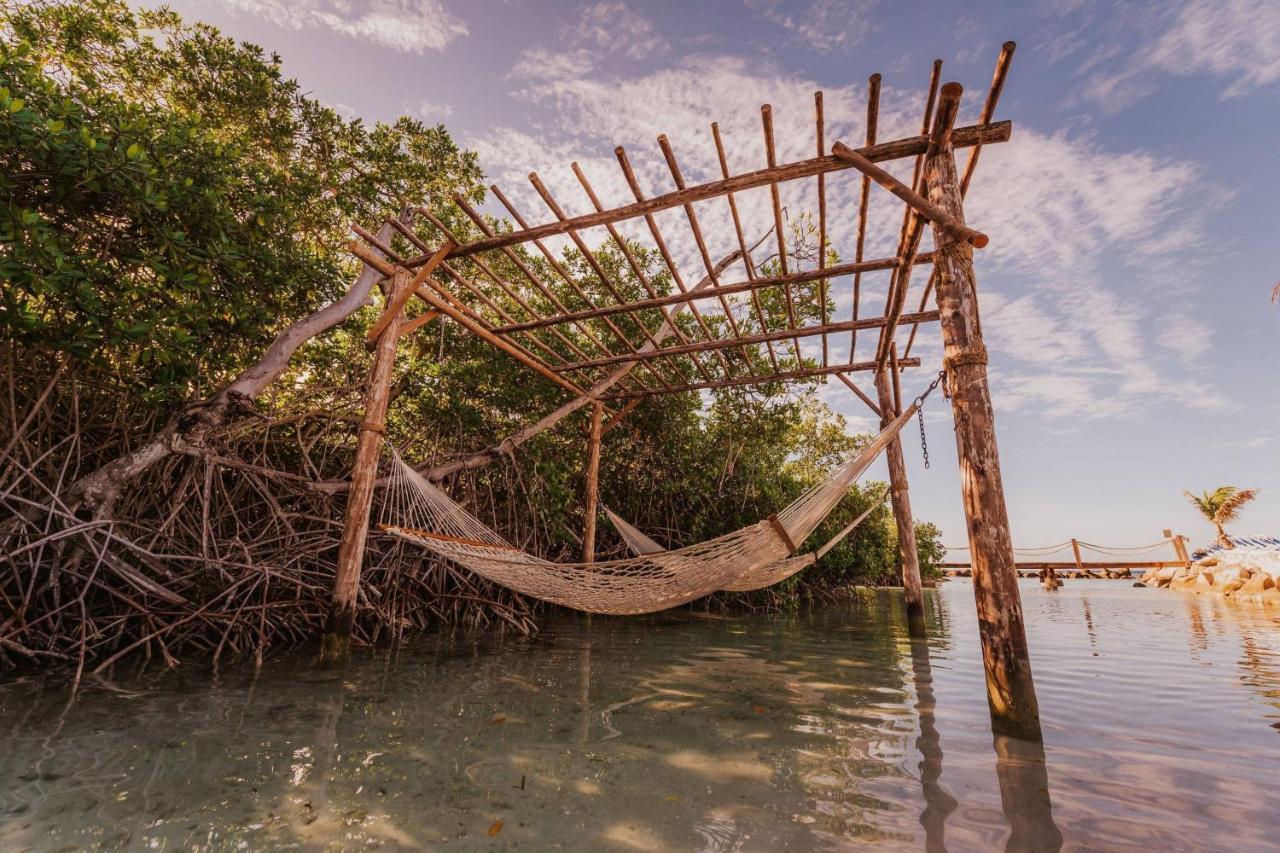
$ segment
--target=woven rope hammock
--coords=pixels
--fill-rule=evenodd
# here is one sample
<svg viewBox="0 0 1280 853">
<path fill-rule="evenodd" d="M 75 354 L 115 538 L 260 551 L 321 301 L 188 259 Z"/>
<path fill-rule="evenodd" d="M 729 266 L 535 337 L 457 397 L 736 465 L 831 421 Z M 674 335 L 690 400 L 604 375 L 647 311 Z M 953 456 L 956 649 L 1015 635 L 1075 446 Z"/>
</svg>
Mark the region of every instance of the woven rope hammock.
<svg viewBox="0 0 1280 853">
<path fill-rule="evenodd" d="M 774 584 L 812 564 L 869 513 L 863 515 L 817 552 L 797 556 L 796 550 L 839 503 L 849 488 L 915 414 L 919 400 L 883 429 L 868 447 L 840 467 L 828 478 L 810 489 L 773 517 L 705 542 L 667 551 L 640 533 L 638 544 L 659 549 L 630 558 L 589 563 L 558 563 L 542 559 L 514 547 L 395 455 L 380 527 L 509 589 L 581 611 L 621 615 L 649 613 L 675 607 L 717 591 L 746 591 Z"/>
</svg>

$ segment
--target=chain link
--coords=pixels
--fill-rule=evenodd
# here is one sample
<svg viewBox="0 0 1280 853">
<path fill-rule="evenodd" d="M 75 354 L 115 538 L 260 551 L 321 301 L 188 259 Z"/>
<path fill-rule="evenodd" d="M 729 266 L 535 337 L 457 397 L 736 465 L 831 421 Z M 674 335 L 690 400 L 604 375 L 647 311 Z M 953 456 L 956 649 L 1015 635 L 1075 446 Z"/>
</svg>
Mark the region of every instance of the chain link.
<svg viewBox="0 0 1280 853">
<path fill-rule="evenodd" d="M 929 395 L 942 381 L 946 374 L 945 370 L 939 372 L 930 385 L 914 401 L 917 411 L 924 468 L 929 469 L 930 463 L 925 426 L 923 404 Z"/>
<path fill-rule="evenodd" d="M 924 469 L 930 469 L 930 462 L 925 429 L 924 416 L 923 408 L 919 408 L 917 411 L 919 426 Z"/>
</svg>

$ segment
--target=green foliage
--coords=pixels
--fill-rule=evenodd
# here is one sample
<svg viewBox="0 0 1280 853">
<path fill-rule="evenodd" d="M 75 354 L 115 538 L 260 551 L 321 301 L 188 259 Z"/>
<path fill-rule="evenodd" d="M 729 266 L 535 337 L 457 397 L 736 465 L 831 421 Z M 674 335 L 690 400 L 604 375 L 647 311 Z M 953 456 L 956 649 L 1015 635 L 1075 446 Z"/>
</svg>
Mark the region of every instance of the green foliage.
<svg viewBox="0 0 1280 853">
<path fill-rule="evenodd" d="M 208 26 L 183 24 L 171 11 L 132 11 L 118 0 L 89 0 L 74 4 L 39 3 L 5 8 L 0 55 L 0 189 L 7 202 L 0 211 L 0 333 L 26 347 L 63 352 L 94 365 L 149 402 L 176 402 L 201 393 L 258 354 L 280 325 L 332 299 L 349 281 L 353 266 L 342 251 L 348 226 L 407 204 L 431 204 L 455 191 L 474 193 L 480 177 L 473 154 L 460 151 L 445 132 L 408 119 L 367 128 L 306 97 L 259 48 L 225 38 Z"/>
<path fill-rule="evenodd" d="M 914 525 L 920 566 L 922 576 L 937 577 L 941 575 L 940 564 L 945 561 L 946 550 L 942 543 L 942 530 L 931 522 L 925 522 L 917 521 Z"/>
<path fill-rule="evenodd" d="M 182 404 L 207 397 L 258 356 L 279 329 L 340 295 L 357 271 L 345 250 L 352 222 L 370 224 L 409 207 L 424 206 L 465 240 L 480 232 L 447 200 L 457 192 L 479 203 L 484 193 L 475 154 L 458 149 L 446 130 L 405 118 L 371 126 L 336 115 L 283 76 L 278 58 L 163 10 L 137 12 L 120 0 L 4 5 L 0 28 L 0 336 L 19 364 L 55 362 L 93 395 L 68 404 L 99 436 L 82 468 L 108 461 L 133 446 L 131 430 L 160 424 Z M 696 393 L 650 398 L 605 438 L 600 495 L 611 507 L 662 542 L 676 546 L 716 536 L 774 512 L 817 481 L 865 440 L 848 434 L 845 422 L 810 394 L 814 382 L 720 389 L 705 402 Z M 439 460 L 494 444 L 564 400 L 564 393 L 453 324 L 437 321 L 400 345 L 388 436 L 414 461 Z M 577 558 L 586 445 L 582 414 L 522 446 L 515 459 L 466 473 L 447 485 L 522 546 L 554 558 Z M 558 282 L 568 311 L 613 297 L 596 272 L 603 269 L 628 300 L 671 293 L 677 285 L 658 252 L 609 246 L 588 257 L 572 251 L 555 258 L 526 253 L 455 264 L 500 314 L 524 319 L 523 298 L 544 314 L 558 307 L 526 279 Z M 273 416 L 358 422 L 359 391 L 369 364 L 362 333 L 376 308 L 309 344 L 296 355 L 288 375 L 258 405 Z M 896 540 L 890 512 L 883 506 L 817 565 L 783 589 L 896 578 Z M 325 428 L 294 444 L 263 439 L 263 464 L 317 478 L 346 476 L 354 431 Z M 564 326 L 527 344 L 552 360 L 580 361 L 620 334 L 639 344 L 656 325 L 653 315 Z M 742 321 L 744 334 L 828 318 L 821 281 L 763 292 Z M 857 487 L 805 546 L 817 547 L 883 495 L 882 485 Z M 808 366 L 787 342 L 747 356 L 756 372 Z M 801 216 L 786 238 L 792 264 L 815 262 L 813 222 Z M 696 382 L 705 368 L 720 371 L 719 355 L 676 360 L 670 381 Z M 682 314 L 676 324 L 684 336 L 721 332 L 724 316 Z M 916 531 L 926 566 L 940 559 L 936 527 L 922 523 Z M 621 544 L 604 525 L 601 556 L 621 554 Z M 763 276 L 781 271 L 776 254 L 758 265 Z M 633 374 L 650 385 L 659 381 L 643 366 Z M 54 447 L 66 437 L 53 431 L 41 440 Z M 506 284 L 520 281 L 520 300 Z"/>
</svg>

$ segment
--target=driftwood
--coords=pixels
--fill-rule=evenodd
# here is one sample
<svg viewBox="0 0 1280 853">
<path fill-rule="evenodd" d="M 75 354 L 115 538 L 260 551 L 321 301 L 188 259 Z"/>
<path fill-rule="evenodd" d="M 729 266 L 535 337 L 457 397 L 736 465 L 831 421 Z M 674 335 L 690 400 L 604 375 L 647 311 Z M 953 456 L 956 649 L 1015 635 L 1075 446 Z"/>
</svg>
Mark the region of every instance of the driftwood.
<svg viewBox="0 0 1280 853">
<path fill-rule="evenodd" d="M 207 401 L 192 404 L 175 416 L 142 445 L 124 456 L 110 462 L 71 484 L 63 499 L 73 511 L 80 508 L 91 509 L 98 518 L 109 517 L 127 484 L 175 452 L 179 443 L 199 445 L 210 432 L 224 425 L 232 415 L 245 409 L 284 372 L 293 354 L 306 342 L 343 322 L 369 301 L 373 286 L 382 276 L 375 270 L 365 266 L 343 296 L 283 330 L 258 362 L 242 371 L 233 381 Z M 378 238 L 384 241 L 391 239 L 391 225 L 385 225 L 378 232 Z"/>
</svg>

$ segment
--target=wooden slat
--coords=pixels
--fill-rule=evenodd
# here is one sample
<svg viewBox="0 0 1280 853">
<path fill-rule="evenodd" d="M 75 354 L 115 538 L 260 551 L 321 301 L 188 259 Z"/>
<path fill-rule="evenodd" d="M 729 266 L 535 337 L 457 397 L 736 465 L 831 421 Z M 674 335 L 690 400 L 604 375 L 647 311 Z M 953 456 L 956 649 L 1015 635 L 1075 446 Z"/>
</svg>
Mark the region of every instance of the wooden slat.
<svg viewBox="0 0 1280 853">
<path fill-rule="evenodd" d="M 664 239 L 655 217 L 650 213 L 645 213 L 644 218 L 651 235 L 678 290 L 683 293 L 688 293 L 689 289 L 686 285 Z M 623 146 L 616 146 L 615 155 L 627 183 L 638 203 L 642 203 L 645 197 Z M 713 340 L 714 336 L 708 324 L 695 303 L 689 302 L 690 312 L 706 337 Z M 725 374 L 730 375 L 733 371 L 723 353 L 717 351 L 716 356 Z"/>
<path fill-rule="evenodd" d="M 1012 40 L 1004 43 L 998 56 L 991 85 L 983 104 L 980 119 L 981 124 L 989 123 L 995 112 L 1007 78 L 1016 44 Z M 961 198 L 965 197 L 969 184 L 977 166 L 978 159 L 982 145 L 971 146 L 961 184 Z M 932 272 L 920 301 L 920 310 L 924 310 L 936 285 L 937 270 Z M 902 355 L 909 356 L 917 336 L 919 326 L 913 324 Z"/>
<path fill-rule="evenodd" d="M 624 400 L 633 398 L 654 396 L 661 393 L 675 393 L 735 386 L 766 384 L 854 372 L 863 372 L 875 370 L 875 362 L 860 362 L 849 365 L 830 365 L 826 367 L 817 367 L 766 375 L 741 376 L 710 382 L 695 383 L 684 386 L 677 386 L 664 392 L 619 393 L 602 398 L 609 400 Z M 917 367 L 920 363 L 918 357 L 901 361 L 900 365 L 906 367 Z"/>
<path fill-rule="evenodd" d="M 829 278 L 842 277 L 862 271 L 894 269 L 898 262 L 895 257 L 833 266 L 824 271 L 814 270 L 792 273 L 787 276 L 776 275 L 722 285 L 718 289 L 718 293 L 710 290 L 675 293 L 649 300 L 638 300 L 623 306 L 604 306 L 594 309 L 588 309 L 533 321 L 524 322 L 501 327 L 500 332 L 506 333 L 533 328 L 537 328 L 601 316 L 628 313 L 667 306 L 725 295 L 757 290 L 781 285 L 785 282 L 806 283 L 824 276 Z M 916 256 L 916 263 L 931 263 L 932 253 L 921 253 Z"/>
<path fill-rule="evenodd" d="M 784 276 L 789 273 L 789 261 L 781 203 L 779 181 L 775 180 L 769 184 L 779 267 Z M 761 107 L 762 126 L 765 145 L 767 162 L 770 169 L 776 169 L 776 154 L 771 105 L 766 104 Z M 794 295 L 789 283 L 783 285 L 784 294 L 789 328 L 796 328 L 798 321 L 794 303 Z M 798 337 L 794 337 L 793 344 L 797 366 L 803 365 L 803 357 Z"/>
<path fill-rule="evenodd" d="M 619 306 L 626 306 L 627 300 L 599 263 L 593 251 L 586 244 L 576 230 L 571 230 L 567 233 L 581 255 L 606 290 Z M 561 206 L 535 172 L 531 172 L 528 177 L 531 183 L 557 219 L 563 220 L 567 218 Z M 589 306 L 595 304 L 586 296 L 582 289 L 558 260 L 554 259 L 553 266 Z M 619 327 L 610 320 L 605 323 L 629 350 L 635 351 L 636 347 Z M 648 342 L 657 345 L 652 333 L 643 323 L 637 323 Z M 659 383 L 665 385 L 669 384 L 665 378 L 650 367 L 645 367 Z"/>
<path fill-rule="evenodd" d="M 825 269 L 827 261 L 827 219 L 825 173 L 816 176 L 819 219 L 819 249 L 818 266 L 819 270 Z M 825 118 L 822 92 L 818 91 L 814 93 L 815 107 L 815 132 L 817 156 L 823 156 L 825 152 Z M 819 298 L 821 310 L 821 321 L 825 326 L 829 321 L 827 306 L 827 280 L 819 278 Z M 824 367 L 829 364 L 829 338 L 824 334 L 821 341 L 822 356 L 821 362 Z"/>
<path fill-rule="evenodd" d="M 866 142 L 863 152 L 875 145 L 877 130 L 881 74 L 874 74 L 869 78 L 866 129 Z M 863 258 L 869 202 L 870 177 L 863 175 L 860 185 L 855 253 L 854 262 L 861 262 Z M 851 319 L 856 321 L 859 317 L 861 290 L 861 273 L 854 275 L 853 286 Z M 856 355 L 857 329 L 851 332 L 848 363 L 853 364 Z"/>
<path fill-rule="evenodd" d="M 642 265 L 635 256 L 628 242 L 612 223 L 606 223 L 605 227 L 616 245 L 622 253 L 633 273 L 651 299 L 659 298 L 656 289 L 648 277 Z M 577 161 L 573 162 L 571 168 L 595 209 L 603 212 L 604 207 Z M 711 378 L 699 360 L 691 358 L 696 370 L 706 378 Z M 672 326 L 673 333 L 684 343 L 689 343 L 688 338 L 680 328 Z M 659 309 L 664 319 L 669 319 L 667 311 Z M 637 318 L 637 322 L 643 323 L 642 319 Z"/>
<path fill-rule="evenodd" d="M 731 191 L 724 194 L 730 211 L 736 238 L 743 255 L 744 267 L 748 281 L 754 281 L 756 277 L 756 269 L 750 250 L 747 245 L 734 193 Z M 710 125 L 723 178 L 728 179 L 731 175 L 723 142 L 719 129 L 718 123 L 714 122 Z M 762 331 L 769 331 L 768 322 L 757 290 L 751 289 L 751 302 Z M 775 371 L 780 370 L 773 342 L 768 342 L 766 346 L 771 365 Z"/>
<path fill-rule="evenodd" d="M 568 310 L 546 283 L 532 270 L 522 257 L 509 247 L 504 247 L 499 250 L 525 277 L 539 294 L 552 303 L 558 313 L 563 314 Z M 492 228 L 476 210 L 461 195 L 454 195 L 453 201 L 472 221 L 483 232 L 490 235 L 495 233 Z M 583 324 L 574 324 L 586 339 L 598 349 L 605 352 L 611 351 L 593 332 L 589 327 Z M 502 280 L 483 263 L 481 258 L 477 257 L 473 259 L 495 283 Z M 564 342 L 576 353 L 581 353 L 580 347 L 557 332 L 557 337 Z M 432 218 L 438 228 L 444 229 L 444 223 Z M 628 377 L 628 382 L 635 382 L 634 377 Z M 529 312 L 538 315 L 530 307 Z"/>
<path fill-rule="evenodd" d="M 900 241 L 899 257 L 901 262 L 892 279 L 886 310 L 891 320 L 881 331 L 877 353 L 877 364 L 883 367 L 888 361 L 897 326 L 906 302 L 913 264 L 909 260 L 917 252 L 924 229 L 924 218 L 909 204 L 905 212 Z M 940 126 L 945 125 L 945 133 L 948 139 L 953 132 L 956 104 L 949 102 L 939 107 L 938 114 L 934 116 L 934 108 L 937 97 L 942 62 L 939 58 L 934 64 L 922 128 L 929 133 L 929 144 L 925 153 L 916 158 L 912 185 L 913 191 L 921 188 L 923 177 L 922 171 L 925 156 L 934 151 L 938 142 Z"/>
<path fill-rule="evenodd" d="M 712 291 L 716 292 L 722 311 L 734 337 L 741 337 L 741 330 L 733 313 L 732 307 L 722 293 L 718 292 L 719 283 L 696 213 L 691 202 L 682 206 L 688 222 L 705 269 L 712 280 Z M 685 182 L 669 140 L 664 134 L 660 134 L 657 139 L 673 179 L 678 189 L 685 189 Z M 753 362 L 744 347 L 733 351 L 740 354 L 750 370 Z"/>
<path fill-rule="evenodd" d="M 625 363 L 633 360 L 663 358 L 695 352 L 726 348 L 745 344 L 754 345 L 770 340 L 783 340 L 793 337 L 807 337 L 849 331 L 855 326 L 866 329 L 883 327 L 887 321 L 883 316 L 816 326 L 774 330 L 770 332 L 744 336 L 739 338 L 696 342 L 686 345 L 671 346 L 653 351 L 614 355 L 555 367 L 559 371 L 575 371 L 613 364 Z M 940 319 L 937 310 L 918 315 L 910 315 L 911 320 L 926 322 Z"/>
<path fill-rule="evenodd" d="M 562 222 L 551 222 L 531 228 L 490 237 L 461 246 L 453 253 L 455 257 L 466 257 L 482 252 L 566 233 L 571 228 L 582 229 L 636 218 L 692 202 L 714 198 L 730 191 L 739 192 L 773 183 L 806 178 L 822 173 L 838 172 L 851 167 L 832 154 L 772 168 L 767 168 L 645 199 L 600 213 L 585 214 Z M 927 136 L 920 135 L 859 149 L 859 153 L 873 162 L 880 162 L 923 154 L 928 145 Z M 956 129 L 952 144 L 958 148 L 1006 142 L 1011 134 L 1012 122 L 1004 121 L 981 126 L 972 126 Z M 418 266 L 427 261 L 426 256 L 407 260 L 406 266 Z"/>
<path fill-rule="evenodd" d="M 986 124 L 990 122 L 1004 87 L 1016 45 L 1014 41 L 1008 41 L 1003 44 L 996 64 L 991 85 L 980 114 L 979 124 Z M 982 146 L 978 144 L 970 148 L 961 183 L 961 192 L 962 198 L 966 193 L 973 174 L 976 169 Z"/>
<path fill-rule="evenodd" d="M 594 303 L 572 275 L 542 240 L 534 240 L 533 243 L 557 274 L 584 303 L 594 307 Z M 526 220 L 496 184 L 490 186 L 491 191 L 517 223 L 523 227 L 527 225 Z M 612 335 L 628 350 L 634 352 L 637 348 L 611 319 L 605 319 L 604 324 Z M 642 381 L 634 374 L 631 379 L 637 382 Z M 576 231 L 570 231 L 569 234 L 576 237 Z M 531 180 L 537 177 L 531 172 Z M 609 349 L 608 347 L 602 344 L 602 348 Z M 661 384 L 661 378 L 655 376 Z"/>
</svg>

